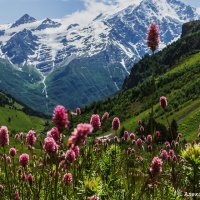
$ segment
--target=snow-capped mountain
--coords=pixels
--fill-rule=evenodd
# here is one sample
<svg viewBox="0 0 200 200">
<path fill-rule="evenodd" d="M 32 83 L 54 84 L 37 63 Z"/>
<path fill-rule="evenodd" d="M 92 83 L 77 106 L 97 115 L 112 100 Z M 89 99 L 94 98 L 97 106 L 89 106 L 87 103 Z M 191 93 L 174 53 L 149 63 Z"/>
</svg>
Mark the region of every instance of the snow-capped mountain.
<svg viewBox="0 0 200 200">
<path fill-rule="evenodd" d="M 38 20 L 36 20 L 36 19 L 32 17 L 27 14 L 26 14 L 23 16 L 13 24 L 12 23 L 11 28 L 17 27 L 23 24 L 32 23 Z"/>
<path fill-rule="evenodd" d="M 46 97 L 52 98 L 54 102 L 66 104 L 70 107 L 74 107 L 78 105 L 84 105 L 93 101 L 93 100 L 100 99 L 114 93 L 121 88 L 123 81 L 129 72 L 134 63 L 138 61 L 148 50 L 146 46 L 146 32 L 151 22 L 156 22 L 160 28 L 161 40 L 160 49 L 172 42 L 180 37 L 182 24 L 185 22 L 200 18 L 196 9 L 186 5 L 178 0 L 143 0 L 138 4 L 130 4 L 128 7 L 114 11 L 103 13 L 99 15 L 86 26 L 76 23 L 68 24 L 65 19 L 47 19 L 40 21 L 26 14 L 14 23 L 5 25 L 0 25 L 0 57 L 6 59 L 13 65 L 21 70 L 25 64 L 33 67 L 42 75 L 43 79 L 42 83 L 44 84 Z M 74 90 L 70 91 L 70 87 L 76 90 L 80 88 L 82 92 L 88 94 L 80 101 L 64 100 L 56 95 L 55 92 L 62 84 L 62 92 L 71 92 L 75 99 L 77 94 L 73 94 Z M 80 85 L 75 88 L 73 80 L 79 79 L 81 75 Z M 61 81 L 62 78 L 68 82 L 64 87 Z M 103 80 L 99 86 L 98 77 Z M 94 91 L 98 91 L 96 95 L 92 95 Z"/>
</svg>

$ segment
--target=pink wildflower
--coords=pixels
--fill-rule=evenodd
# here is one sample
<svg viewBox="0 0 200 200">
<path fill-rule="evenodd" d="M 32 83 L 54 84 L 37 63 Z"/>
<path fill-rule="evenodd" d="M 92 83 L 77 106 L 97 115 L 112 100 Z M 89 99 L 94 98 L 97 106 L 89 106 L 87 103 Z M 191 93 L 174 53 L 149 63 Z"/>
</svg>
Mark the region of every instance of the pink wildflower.
<svg viewBox="0 0 200 200">
<path fill-rule="evenodd" d="M 116 131 L 120 128 L 120 122 L 119 118 L 115 117 L 112 122 L 112 129 Z"/>
<path fill-rule="evenodd" d="M 102 139 L 100 138 L 98 138 L 98 144 L 101 145 L 102 143 Z"/>
<path fill-rule="evenodd" d="M 130 139 L 133 140 L 135 139 L 135 134 L 133 133 L 130 134 Z"/>
<path fill-rule="evenodd" d="M 169 142 L 167 140 L 165 143 L 166 148 L 168 148 L 168 150 L 171 146 Z"/>
<path fill-rule="evenodd" d="M 15 137 L 16 141 L 19 137 L 19 134 L 16 134 Z"/>
<path fill-rule="evenodd" d="M 117 142 L 119 141 L 119 138 L 116 136 L 114 136 L 114 141 Z"/>
<path fill-rule="evenodd" d="M 22 172 L 22 167 L 20 165 L 18 168 L 18 174 L 20 175 Z"/>
<path fill-rule="evenodd" d="M 172 157 L 169 155 L 168 154 L 167 161 L 170 162 L 172 161 Z"/>
<path fill-rule="evenodd" d="M 128 139 L 129 135 L 128 131 L 124 131 L 124 135 L 123 136 L 125 139 L 126 141 Z"/>
<path fill-rule="evenodd" d="M 108 136 L 106 139 L 106 143 L 109 144 L 110 142 L 110 138 Z"/>
<path fill-rule="evenodd" d="M 76 113 L 77 115 L 81 115 L 81 109 L 80 108 L 76 108 Z"/>
<path fill-rule="evenodd" d="M 28 144 L 28 145 L 33 146 L 36 140 L 35 133 L 33 130 L 30 130 L 27 135 L 26 140 Z"/>
<path fill-rule="evenodd" d="M 91 118 L 90 123 L 94 129 L 94 130 L 98 130 L 101 126 L 101 123 L 99 115 L 95 114 L 93 114 Z"/>
<path fill-rule="evenodd" d="M 168 103 L 167 102 L 167 98 L 165 96 L 161 96 L 160 99 L 160 106 L 164 109 L 167 107 Z"/>
<path fill-rule="evenodd" d="M 72 163 L 74 161 L 76 157 L 75 153 L 72 149 L 68 149 L 70 150 L 67 150 L 65 157 L 66 161 L 70 163 Z"/>
<path fill-rule="evenodd" d="M 9 137 L 8 130 L 6 126 L 2 126 L 0 129 L 0 146 L 4 147 L 2 146 L 8 146 L 9 144 Z"/>
<path fill-rule="evenodd" d="M 80 150 L 78 146 L 75 146 L 73 149 L 74 152 L 76 157 L 78 157 L 80 153 Z"/>
<path fill-rule="evenodd" d="M 25 173 L 24 172 L 21 176 L 21 180 L 24 181 L 25 181 L 27 177 Z"/>
<path fill-rule="evenodd" d="M 72 181 L 72 174 L 70 173 L 66 173 L 63 177 L 63 182 L 66 186 L 66 184 L 70 185 Z"/>
<path fill-rule="evenodd" d="M 85 141 L 88 134 L 90 134 L 92 132 L 93 128 L 90 124 L 78 124 L 77 128 L 75 129 L 74 130 L 68 140 L 68 145 L 71 146 L 71 145 L 76 146 L 82 145 Z"/>
<path fill-rule="evenodd" d="M 163 160 L 167 160 L 168 156 L 168 152 L 165 150 L 161 150 L 161 153 L 160 153 Z"/>
<path fill-rule="evenodd" d="M 101 122 L 104 122 L 108 119 L 109 115 L 109 113 L 107 112 L 105 112 L 104 115 L 103 115 L 101 120 L 103 121 Z"/>
<path fill-rule="evenodd" d="M 142 145 L 142 141 L 139 137 L 136 141 L 136 145 L 139 147 L 143 146 Z"/>
<path fill-rule="evenodd" d="M 92 196 L 88 199 L 91 200 L 100 200 L 98 199 L 100 198 L 95 195 Z"/>
<path fill-rule="evenodd" d="M 28 146 L 28 150 L 33 150 L 35 148 L 33 146 L 29 145 Z"/>
<path fill-rule="evenodd" d="M 69 123 L 67 114 L 64 106 L 59 105 L 55 107 L 52 120 L 60 132 L 61 132 L 66 128 L 68 127 Z"/>
<path fill-rule="evenodd" d="M 175 142 L 175 148 L 178 148 L 179 147 L 179 143 L 177 142 Z"/>
<path fill-rule="evenodd" d="M 15 196 L 15 200 L 20 200 L 20 197 L 19 192 L 16 191 L 14 195 Z"/>
<path fill-rule="evenodd" d="M 152 143 L 152 135 L 148 135 L 147 138 L 147 143 Z"/>
<path fill-rule="evenodd" d="M 24 133 L 22 131 L 20 134 L 20 138 L 22 141 L 24 137 Z"/>
<path fill-rule="evenodd" d="M 177 158 L 175 154 L 172 158 L 174 160 L 172 161 L 177 161 Z"/>
<path fill-rule="evenodd" d="M 50 155 L 54 155 L 57 151 L 58 147 L 55 141 L 52 137 L 46 137 L 44 141 L 44 149 L 45 153 L 46 153 Z"/>
<path fill-rule="evenodd" d="M 135 145 L 136 145 L 136 141 L 134 140 L 132 140 L 132 144 Z"/>
<path fill-rule="evenodd" d="M 154 157 L 151 163 L 150 169 L 150 173 L 153 174 L 151 175 L 155 177 L 156 176 L 160 173 L 162 172 L 162 165 L 163 163 L 161 159 L 157 157 Z"/>
<path fill-rule="evenodd" d="M 11 163 L 11 159 L 8 155 L 6 158 L 7 163 L 10 164 Z"/>
<path fill-rule="evenodd" d="M 14 157 L 17 153 L 16 149 L 15 148 L 11 148 L 9 152 L 10 156 Z"/>
<path fill-rule="evenodd" d="M 160 135 L 160 131 L 156 131 L 156 137 L 159 138 L 161 134 Z"/>
<path fill-rule="evenodd" d="M 32 186 L 34 179 L 32 174 L 30 173 L 27 177 L 27 179 L 29 183 L 30 186 Z"/>
<path fill-rule="evenodd" d="M 145 131 L 144 126 L 140 126 L 140 132 L 143 133 Z"/>
<path fill-rule="evenodd" d="M 127 155 L 131 155 L 133 151 L 132 150 L 130 147 L 127 149 Z"/>
<path fill-rule="evenodd" d="M 174 150 L 169 150 L 169 155 L 172 157 L 175 155 Z"/>
<path fill-rule="evenodd" d="M 25 167 L 26 167 L 27 164 L 28 166 L 29 160 L 29 155 L 24 153 L 25 154 L 20 155 L 19 161 L 22 166 Z"/>
<path fill-rule="evenodd" d="M 181 138 L 182 138 L 182 134 L 180 133 L 178 133 L 178 137 Z"/>
<path fill-rule="evenodd" d="M 159 43 L 160 39 L 159 34 L 160 36 L 159 31 L 159 29 L 155 23 L 152 23 L 149 28 L 148 30 L 147 37 L 147 46 L 154 52 L 156 49 Z"/>
<path fill-rule="evenodd" d="M 52 137 L 55 141 L 58 145 L 59 144 L 61 140 L 61 136 L 57 127 L 52 128 L 48 133 L 47 131 L 47 137 Z"/>
</svg>

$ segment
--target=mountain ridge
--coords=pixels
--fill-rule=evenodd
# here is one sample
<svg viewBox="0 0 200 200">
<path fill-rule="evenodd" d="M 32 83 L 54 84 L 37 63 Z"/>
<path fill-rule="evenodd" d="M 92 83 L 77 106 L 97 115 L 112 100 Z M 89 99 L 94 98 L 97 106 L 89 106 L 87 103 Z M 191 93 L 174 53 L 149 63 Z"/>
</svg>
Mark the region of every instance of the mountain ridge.
<svg viewBox="0 0 200 200">
<path fill-rule="evenodd" d="M 47 112 L 46 104 L 48 103 L 51 109 L 57 104 L 61 104 L 73 109 L 77 106 L 82 106 L 111 95 L 118 91 L 122 87 L 124 80 L 129 74 L 134 63 L 140 60 L 148 51 L 146 44 L 146 32 L 151 22 L 154 21 L 160 26 L 161 32 L 161 42 L 160 49 L 161 49 L 175 40 L 181 35 L 182 22 L 200 18 L 195 9 L 180 2 L 175 0 L 161 0 L 163 1 L 153 0 L 149 1 L 143 0 L 140 4 L 136 5 L 132 4 L 116 13 L 107 13 L 96 18 L 89 25 L 84 27 L 76 24 L 66 24 L 61 20 L 52 20 L 62 25 L 53 28 L 45 27 L 41 30 L 36 30 L 45 20 L 35 21 L 32 23 L 22 24 L 18 27 L 10 28 L 10 26 L 0 26 L 0 31 L 4 31 L 0 37 L 0 54 L 2 58 L 7 59 L 13 66 L 13 63 L 21 70 L 27 65 L 36 69 L 42 78 L 39 82 L 31 87 L 40 86 L 35 91 L 36 95 L 35 100 L 40 94 L 46 102 L 42 108 L 43 112 Z M 76 89 L 71 90 L 74 86 L 73 80 L 78 80 Z M 23 100 L 29 103 L 29 95 Z M 24 46 L 24 50 L 18 49 L 20 45 Z M 88 95 L 84 98 L 79 98 L 81 92 L 83 96 Z M 56 98 L 59 92 L 61 98 Z M 56 78 L 57 77 L 62 77 L 61 81 Z M 167 12 L 163 12 L 164 7 Z M 18 98 L 16 94 L 10 92 Z M 26 84 L 24 89 L 27 89 Z M 27 90 L 26 94 L 30 93 Z"/>
</svg>

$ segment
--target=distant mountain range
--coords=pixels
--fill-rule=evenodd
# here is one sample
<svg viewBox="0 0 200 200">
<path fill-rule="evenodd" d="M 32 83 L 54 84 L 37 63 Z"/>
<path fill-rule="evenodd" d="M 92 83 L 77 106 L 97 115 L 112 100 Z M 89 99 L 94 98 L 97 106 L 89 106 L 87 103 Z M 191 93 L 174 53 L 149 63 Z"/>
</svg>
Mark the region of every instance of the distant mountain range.
<svg viewBox="0 0 200 200">
<path fill-rule="evenodd" d="M 148 51 L 146 44 L 146 33 L 151 21 L 156 23 L 160 26 L 161 40 L 160 49 L 171 43 L 179 38 L 181 34 L 181 27 L 184 22 L 199 19 L 200 17 L 196 9 L 176 0 L 144 0 L 137 4 L 132 4 L 124 9 L 100 14 L 86 26 L 79 24 L 66 24 L 65 19 L 47 19 L 40 21 L 26 14 L 12 24 L 0 25 L 0 73 L 4 75 L 0 79 L 0 88 L 26 104 L 37 110 L 48 113 L 57 104 L 62 104 L 72 109 L 78 106 L 84 106 L 96 100 L 102 99 L 117 92 L 122 86 L 124 80 L 129 74 L 132 66 L 144 56 Z"/>
</svg>

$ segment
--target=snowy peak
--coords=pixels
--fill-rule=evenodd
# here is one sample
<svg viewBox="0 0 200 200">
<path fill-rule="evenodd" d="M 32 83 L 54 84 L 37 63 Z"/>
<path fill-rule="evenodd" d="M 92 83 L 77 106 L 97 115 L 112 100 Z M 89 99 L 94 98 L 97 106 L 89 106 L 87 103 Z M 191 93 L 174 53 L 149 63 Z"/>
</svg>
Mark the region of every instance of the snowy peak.
<svg viewBox="0 0 200 200">
<path fill-rule="evenodd" d="M 145 10 L 146 14 L 147 17 L 156 21 L 157 19 L 161 20 L 164 18 L 172 18 L 182 22 L 186 22 L 188 20 L 194 19 L 198 18 L 198 15 L 195 9 L 185 4 L 180 1 L 174 0 L 143 0 L 139 6 L 137 8 L 138 11 Z"/>
<path fill-rule="evenodd" d="M 13 28 L 23 24 L 32 23 L 36 21 L 36 19 L 32 17 L 27 14 L 24 15 L 13 24 L 12 23 L 11 28 Z"/>
<path fill-rule="evenodd" d="M 43 30 L 47 28 L 56 28 L 61 26 L 61 23 L 56 22 L 48 18 L 44 20 L 36 29 L 37 30 Z"/>
<path fill-rule="evenodd" d="M 175 11 L 181 20 L 186 21 L 188 21 L 188 19 L 193 18 L 193 19 L 197 19 L 199 18 L 199 14 L 197 13 L 196 9 L 188 5 L 187 5 L 180 1 L 176 0 L 167 0 L 167 2 Z"/>
<path fill-rule="evenodd" d="M 67 30 L 71 29 L 80 25 L 76 23 L 74 24 L 72 24 L 67 27 Z"/>
<path fill-rule="evenodd" d="M 12 64 L 22 64 L 26 62 L 28 58 L 29 55 L 33 55 L 37 45 L 37 37 L 33 35 L 31 31 L 26 29 L 24 29 L 24 30 L 17 33 L 9 39 L 6 45 L 2 46 L 2 51 Z"/>
</svg>

